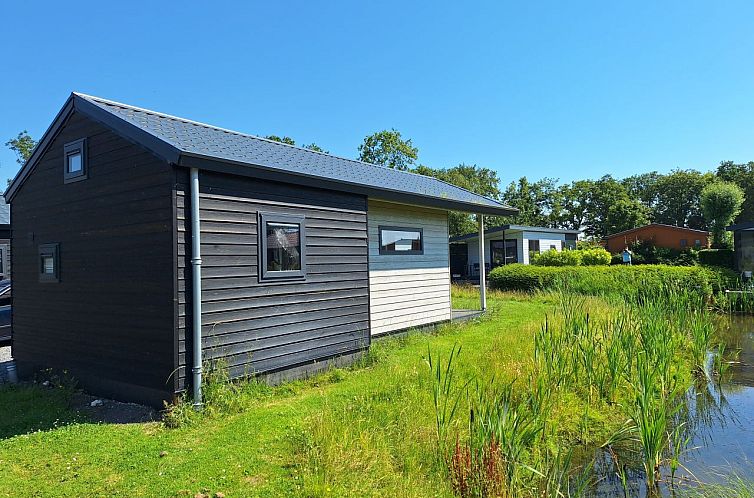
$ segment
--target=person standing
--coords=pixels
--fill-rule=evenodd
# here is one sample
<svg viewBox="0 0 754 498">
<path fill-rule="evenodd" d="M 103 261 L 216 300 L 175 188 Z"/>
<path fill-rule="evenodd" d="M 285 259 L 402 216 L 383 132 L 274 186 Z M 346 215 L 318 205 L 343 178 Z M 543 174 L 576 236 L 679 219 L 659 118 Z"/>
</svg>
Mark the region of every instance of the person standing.
<svg viewBox="0 0 754 498">
<path fill-rule="evenodd" d="M 631 252 L 627 246 L 626 246 L 623 252 L 622 253 L 622 258 L 623 264 L 626 264 L 630 266 L 632 263 L 632 256 Z"/>
</svg>

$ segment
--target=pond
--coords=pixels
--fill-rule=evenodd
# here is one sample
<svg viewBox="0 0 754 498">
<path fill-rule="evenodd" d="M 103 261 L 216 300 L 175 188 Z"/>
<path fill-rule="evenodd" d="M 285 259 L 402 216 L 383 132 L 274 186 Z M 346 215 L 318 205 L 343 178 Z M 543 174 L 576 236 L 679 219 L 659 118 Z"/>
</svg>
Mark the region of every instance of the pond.
<svg viewBox="0 0 754 498">
<path fill-rule="evenodd" d="M 737 357 L 730 355 L 730 369 L 720 381 L 701 382 L 687 391 L 685 403 L 679 410 L 679 419 L 686 423 L 688 441 L 676 477 L 681 479 L 682 485 L 692 485 L 696 483 L 725 483 L 731 474 L 750 479 L 754 478 L 754 316 L 736 316 L 720 321 L 719 334 L 724 341 L 729 352 L 739 351 Z M 624 496 L 624 487 L 616 470 L 615 459 L 608 451 L 600 449 L 595 452 L 594 474 L 598 482 L 588 495 L 596 497 Z M 643 473 L 638 470 L 629 470 L 625 475 L 629 496 L 647 496 Z M 662 495 L 671 497 L 672 493 L 666 483 L 662 488 Z M 617 459 L 631 459 L 628 455 L 618 454 Z M 669 468 L 663 468 L 663 478 L 670 474 Z M 635 462 L 629 468 L 639 469 L 640 465 Z"/>
</svg>

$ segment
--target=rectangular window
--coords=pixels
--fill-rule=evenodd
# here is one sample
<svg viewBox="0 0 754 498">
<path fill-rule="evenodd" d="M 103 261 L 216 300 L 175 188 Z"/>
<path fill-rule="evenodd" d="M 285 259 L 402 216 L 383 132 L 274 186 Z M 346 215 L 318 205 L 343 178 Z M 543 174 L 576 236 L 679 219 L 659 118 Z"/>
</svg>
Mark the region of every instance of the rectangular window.
<svg viewBox="0 0 754 498">
<path fill-rule="evenodd" d="M 81 139 L 76 141 L 68 143 L 64 145 L 64 183 L 69 183 L 86 179 L 87 177 L 87 156 L 86 139 Z"/>
<path fill-rule="evenodd" d="M 540 250 L 540 241 L 531 239 L 528 242 L 529 250 L 530 254 L 532 252 L 539 252 Z"/>
<path fill-rule="evenodd" d="M 701 248 L 701 240 L 697 239 L 695 241 L 695 247 L 698 248 L 696 249 Z"/>
<path fill-rule="evenodd" d="M 556 245 L 551 245 L 549 246 L 550 250 L 557 250 L 557 249 Z"/>
<path fill-rule="evenodd" d="M 39 247 L 39 278 L 40 282 L 59 282 L 59 248 L 58 244 L 41 244 Z"/>
<path fill-rule="evenodd" d="M 687 247 L 687 239 L 680 239 L 680 247 L 683 248 Z"/>
<path fill-rule="evenodd" d="M 395 254 L 423 254 L 423 229 L 419 228 L 389 227 L 387 226 L 379 226 L 379 253 L 384 255 Z"/>
<path fill-rule="evenodd" d="M 259 219 L 260 233 L 260 275 L 262 280 L 286 279 L 304 279 L 306 274 L 305 249 L 305 220 L 303 216 L 279 215 L 272 213 L 260 213 Z"/>
</svg>

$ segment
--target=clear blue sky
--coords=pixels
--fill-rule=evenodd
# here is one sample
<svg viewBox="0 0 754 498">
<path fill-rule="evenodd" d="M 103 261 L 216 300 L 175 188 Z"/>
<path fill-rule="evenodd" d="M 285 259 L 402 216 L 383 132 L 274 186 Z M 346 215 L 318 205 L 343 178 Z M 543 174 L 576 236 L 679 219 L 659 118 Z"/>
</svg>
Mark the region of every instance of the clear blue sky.
<svg viewBox="0 0 754 498">
<path fill-rule="evenodd" d="M 675 167 L 711 170 L 722 160 L 754 161 L 754 3 L 749 1 L 575 2 L 353 2 L 218 2 L 70 2 L 36 6 L 26 1 L 2 5 L 0 101 L 0 144 L 24 129 L 39 138 L 71 91 L 75 90 L 250 133 L 289 135 L 299 143 L 315 142 L 335 154 L 354 157 L 364 135 L 393 126 L 420 147 L 420 162 L 436 168 L 470 162 L 497 170 L 504 183 L 523 175 L 535 180 L 546 175 L 566 181 L 610 173 L 619 176 L 654 170 L 665 171 Z M 18 168 L 13 154 L 4 147 L 0 153 L 0 178 L 13 176 Z"/>
</svg>

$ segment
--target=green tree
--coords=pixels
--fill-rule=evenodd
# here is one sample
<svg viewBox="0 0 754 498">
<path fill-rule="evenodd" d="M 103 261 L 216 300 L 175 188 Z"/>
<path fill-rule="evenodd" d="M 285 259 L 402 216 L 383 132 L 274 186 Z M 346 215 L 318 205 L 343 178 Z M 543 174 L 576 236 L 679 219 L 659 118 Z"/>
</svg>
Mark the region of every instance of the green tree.
<svg viewBox="0 0 754 498">
<path fill-rule="evenodd" d="M 594 188 L 594 182 L 591 180 L 577 180 L 570 184 L 562 185 L 558 188 L 559 210 L 557 214 L 557 227 L 570 229 L 579 230 L 585 225 L 587 220 L 592 192 Z"/>
<path fill-rule="evenodd" d="M 526 177 L 522 177 L 516 182 L 511 182 L 502 195 L 503 202 L 518 209 L 519 213 L 512 219 L 515 223 L 523 225 L 551 227 L 557 226 L 561 208 L 560 195 L 556 179 L 544 178 L 532 183 Z"/>
<path fill-rule="evenodd" d="M 287 136 L 282 137 L 275 135 L 270 135 L 263 138 L 267 138 L 266 139 L 286 144 L 291 145 L 295 145 L 295 141 L 291 138 Z"/>
<path fill-rule="evenodd" d="M 620 181 L 625 187 L 630 198 L 638 200 L 643 204 L 651 211 L 656 207 L 658 196 L 658 184 L 663 176 L 654 170 L 653 172 L 639 174 L 630 176 Z"/>
<path fill-rule="evenodd" d="M 399 131 L 392 129 L 377 132 L 364 138 L 363 143 L 358 147 L 359 153 L 359 160 L 370 163 L 383 165 L 392 168 L 400 170 L 409 170 L 418 158 L 418 148 L 413 146 L 411 139 L 404 140 Z"/>
<path fill-rule="evenodd" d="M 662 175 L 658 178 L 655 186 L 656 190 L 656 204 L 652 207 L 651 217 L 654 222 L 697 229 L 705 229 L 706 225 L 701 206 L 701 193 L 705 186 L 714 180 L 714 175 L 710 173 L 704 173 L 694 170 L 685 170 L 677 169 L 666 175 Z"/>
<path fill-rule="evenodd" d="M 634 199 L 628 197 L 624 197 L 618 199 L 608 207 L 607 214 L 604 221 L 603 236 L 608 234 L 617 233 L 626 230 L 645 225 L 649 223 L 649 210 L 641 203 Z"/>
<path fill-rule="evenodd" d="M 625 186 L 610 175 L 606 175 L 598 180 L 591 183 L 590 189 L 587 199 L 585 218 L 583 225 L 585 234 L 595 238 L 600 238 L 613 233 L 648 223 L 648 209 L 639 201 L 630 197 Z"/>
<path fill-rule="evenodd" d="M 754 162 L 742 163 L 738 164 L 731 161 L 722 161 L 718 167 L 716 173 L 717 178 L 724 181 L 735 183 L 743 190 L 745 198 L 741 207 L 741 211 L 734 221 L 749 221 L 754 220 Z"/>
<path fill-rule="evenodd" d="M 329 154 L 329 151 L 327 151 L 323 149 L 315 143 L 310 144 L 302 146 L 306 149 L 322 153 Z"/>
<path fill-rule="evenodd" d="M 717 181 L 706 186 L 703 190 L 701 196 L 701 204 L 705 217 L 709 224 L 712 232 L 713 244 L 716 247 L 730 247 L 729 236 L 725 229 L 735 218 L 739 213 L 744 200 L 744 191 L 737 185 L 731 182 Z"/>
<path fill-rule="evenodd" d="M 499 180 L 495 171 L 475 165 L 461 164 L 451 168 L 434 169 L 423 165 L 417 166 L 413 171 L 418 174 L 434 177 L 470 191 L 496 200 L 500 199 Z M 471 233 L 477 230 L 476 218 L 470 214 L 461 212 L 451 211 L 449 215 L 449 233 L 451 237 Z M 488 226 L 493 226 L 505 223 L 507 219 L 500 217 L 486 216 L 485 221 Z"/>
<path fill-rule="evenodd" d="M 25 129 L 17 135 L 17 137 L 10 139 L 4 144 L 16 153 L 17 159 L 16 159 L 19 164 L 24 164 L 29 159 L 37 143 L 28 133 Z"/>
</svg>

